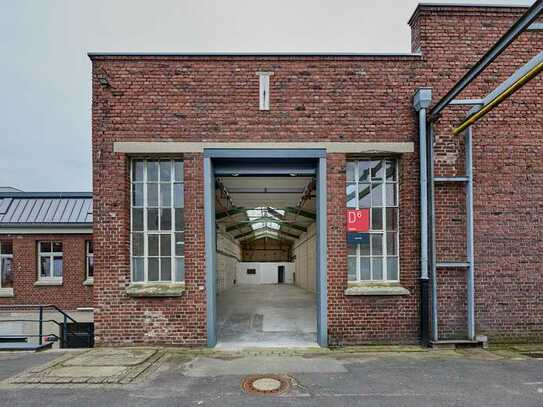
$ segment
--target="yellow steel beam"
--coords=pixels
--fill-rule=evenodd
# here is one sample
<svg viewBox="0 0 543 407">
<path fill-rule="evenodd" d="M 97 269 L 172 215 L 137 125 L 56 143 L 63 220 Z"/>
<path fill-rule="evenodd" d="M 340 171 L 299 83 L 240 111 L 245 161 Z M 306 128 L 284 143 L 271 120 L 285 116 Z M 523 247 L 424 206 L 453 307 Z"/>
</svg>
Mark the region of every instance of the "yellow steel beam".
<svg viewBox="0 0 543 407">
<path fill-rule="evenodd" d="M 457 127 L 453 130 L 453 134 L 457 135 L 462 132 L 468 127 L 472 125 L 496 107 L 502 102 L 523 86 L 525 84 L 539 74 L 543 69 L 543 61 L 529 71 L 487 104 L 483 106 L 480 110 L 467 118 Z"/>
</svg>

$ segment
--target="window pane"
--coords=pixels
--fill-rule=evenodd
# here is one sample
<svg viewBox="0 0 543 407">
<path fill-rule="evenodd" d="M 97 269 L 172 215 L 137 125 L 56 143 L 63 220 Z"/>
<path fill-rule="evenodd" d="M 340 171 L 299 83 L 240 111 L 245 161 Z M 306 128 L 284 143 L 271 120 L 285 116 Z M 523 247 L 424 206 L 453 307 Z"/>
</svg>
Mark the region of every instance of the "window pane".
<svg viewBox="0 0 543 407">
<path fill-rule="evenodd" d="M 356 257 L 350 256 L 349 256 L 347 260 L 348 260 L 348 281 L 357 281 L 356 268 Z"/>
<path fill-rule="evenodd" d="M 184 229 L 184 209 L 175 209 L 175 230 L 178 231 L 183 231 Z"/>
<path fill-rule="evenodd" d="M 93 252 L 93 241 L 87 241 L 87 253 L 92 254 Z"/>
<path fill-rule="evenodd" d="M 56 277 L 62 277 L 63 273 L 63 258 L 59 256 L 55 256 L 53 260 L 54 265 L 53 270 L 53 276 Z"/>
<path fill-rule="evenodd" d="M 383 238 L 382 234 L 372 234 L 371 237 L 371 250 L 372 256 L 378 255 L 382 255 L 383 253 Z"/>
<path fill-rule="evenodd" d="M 141 208 L 134 208 L 132 211 L 132 218 L 133 216 L 132 223 L 132 230 L 137 231 L 143 231 L 143 223 L 144 225 L 143 218 L 143 209 Z"/>
<path fill-rule="evenodd" d="M 134 160 L 133 163 L 133 172 L 132 177 L 133 181 L 143 181 L 143 172 L 144 164 L 143 160 Z"/>
<path fill-rule="evenodd" d="M 63 251 L 62 247 L 62 243 L 60 242 L 53 242 L 52 246 L 53 248 L 53 252 L 60 253 Z"/>
<path fill-rule="evenodd" d="M 360 242 L 359 244 L 360 248 L 360 255 L 369 255 L 370 253 L 370 235 L 369 233 L 365 233 L 364 235 L 363 233 L 363 238 Z"/>
<path fill-rule="evenodd" d="M 94 258 L 91 256 L 89 256 L 87 260 L 87 276 L 89 277 L 93 277 L 94 262 Z"/>
<path fill-rule="evenodd" d="M 371 199 L 370 188 L 370 184 L 359 184 L 359 208 L 368 208 L 371 206 L 371 202 L 370 197 Z"/>
<path fill-rule="evenodd" d="M 144 259 L 142 258 L 138 258 L 134 257 L 132 261 L 133 273 L 133 281 L 138 282 L 144 281 Z"/>
<path fill-rule="evenodd" d="M 182 183 L 177 183 L 175 184 L 174 185 L 174 205 L 172 205 L 176 208 L 183 208 L 184 206 L 184 184 Z"/>
<path fill-rule="evenodd" d="M 159 225 L 158 218 L 158 209 L 148 209 L 147 212 L 147 230 L 154 231 L 158 230 L 158 223 Z"/>
<path fill-rule="evenodd" d="M 160 161 L 160 181 L 162 182 L 167 181 L 171 181 L 171 161 L 169 160 L 164 160 Z"/>
<path fill-rule="evenodd" d="M 147 181 L 158 181 L 158 161 L 153 160 L 147 162 Z"/>
<path fill-rule="evenodd" d="M 142 183 L 135 183 L 137 184 L 133 184 L 132 195 L 133 193 L 132 200 L 132 205 L 135 206 L 143 206 L 143 188 L 144 184 Z"/>
<path fill-rule="evenodd" d="M 4 241 L 0 242 L 0 253 L 3 254 L 9 255 L 13 254 L 12 242 L 10 241 Z"/>
<path fill-rule="evenodd" d="M 162 230 L 166 230 L 168 231 L 172 229 L 171 218 L 171 209 L 161 209 L 160 212 L 160 229 Z"/>
<path fill-rule="evenodd" d="M 372 260 L 372 264 L 373 270 L 372 268 L 373 274 L 373 280 L 383 280 L 383 259 L 380 257 L 373 257 Z"/>
<path fill-rule="evenodd" d="M 50 257 L 40 257 L 40 276 L 43 277 L 50 277 L 51 275 L 51 264 Z"/>
<path fill-rule="evenodd" d="M 158 184 L 147 184 L 147 206 L 153 207 L 157 207 L 158 205 Z"/>
<path fill-rule="evenodd" d="M 160 256 L 170 256 L 171 254 L 171 235 L 169 234 L 163 234 L 161 235 L 160 236 Z"/>
<path fill-rule="evenodd" d="M 184 264 L 184 258 L 175 258 L 175 281 L 180 282 L 180 281 L 184 281 L 185 277 Z"/>
<path fill-rule="evenodd" d="M 360 260 L 360 276 L 361 280 L 369 280 L 371 279 L 370 274 L 370 257 L 361 257 Z"/>
<path fill-rule="evenodd" d="M 397 243 L 396 232 L 388 232 L 387 235 L 387 255 L 391 255 L 394 256 L 398 255 L 397 250 Z"/>
<path fill-rule="evenodd" d="M 151 234 L 149 235 L 148 236 L 148 255 L 151 256 L 159 256 L 159 236 L 156 234 Z"/>
<path fill-rule="evenodd" d="M 374 230 L 382 230 L 383 228 L 383 223 L 382 214 L 383 209 L 381 208 L 372 208 L 371 217 L 371 229 Z"/>
<path fill-rule="evenodd" d="M 387 230 L 397 230 L 397 225 L 398 209 L 396 208 L 387 208 L 386 211 L 386 226 Z"/>
<path fill-rule="evenodd" d="M 161 266 L 160 264 L 161 269 L 160 280 L 163 281 L 171 281 L 171 258 L 169 257 L 161 257 Z"/>
<path fill-rule="evenodd" d="M 383 184 L 379 183 L 378 184 L 374 183 L 372 185 L 372 206 L 382 206 L 383 204 L 383 199 L 382 195 L 383 191 Z"/>
<path fill-rule="evenodd" d="M 386 206 L 395 206 L 397 205 L 396 198 L 396 192 L 395 190 L 396 184 L 391 184 L 387 183 L 389 184 L 385 184 L 386 188 Z"/>
<path fill-rule="evenodd" d="M 13 280 L 12 259 L 5 257 L 1 259 L 0 268 L 0 287 L 5 288 L 13 288 Z"/>
<path fill-rule="evenodd" d="M 388 257 L 387 260 L 387 279 L 390 280 L 398 280 L 398 258 L 396 257 Z"/>
<path fill-rule="evenodd" d="M 361 182 L 369 182 L 370 180 L 370 161 L 359 161 L 358 168 L 359 173 L 359 177 L 358 181 Z"/>
<path fill-rule="evenodd" d="M 394 160 L 386 160 L 386 180 L 389 181 L 396 181 L 396 161 Z"/>
<path fill-rule="evenodd" d="M 355 208 L 357 207 L 357 203 L 356 198 L 357 200 L 356 193 L 357 195 L 356 186 L 358 184 L 350 183 L 352 184 L 347 184 L 346 189 L 346 195 L 347 207 L 350 208 Z"/>
<path fill-rule="evenodd" d="M 384 161 L 372 161 L 371 164 L 371 179 L 374 181 L 378 181 L 383 180 L 384 176 Z"/>
<path fill-rule="evenodd" d="M 174 180 L 178 182 L 181 181 L 183 181 L 184 177 L 184 162 L 182 161 L 176 160 L 174 163 Z"/>
<path fill-rule="evenodd" d="M 355 244 L 348 244 L 347 247 L 347 252 L 349 256 L 356 255 L 356 251 L 357 245 Z"/>
<path fill-rule="evenodd" d="M 346 181 L 349 182 L 354 182 L 356 181 L 355 177 L 355 170 L 357 163 L 356 161 L 348 161 L 346 164 Z"/>
<path fill-rule="evenodd" d="M 162 183 L 161 185 L 160 183 L 160 206 L 163 207 L 171 207 L 171 184 L 166 184 Z"/>
<path fill-rule="evenodd" d="M 159 258 L 148 258 L 148 281 L 158 281 L 159 279 Z"/>
<path fill-rule="evenodd" d="M 175 236 L 175 255 L 178 256 L 184 256 L 184 248 L 183 233 L 176 233 Z"/>
<path fill-rule="evenodd" d="M 134 233 L 132 236 L 132 252 L 133 256 L 143 256 L 144 254 L 144 234 L 142 233 Z"/>
<path fill-rule="evenodd" d="M 40 252 L 43 253 L 50 253 L 52 248 L 52 243 L 50 242 L 40 242 Z"/>
</svg>

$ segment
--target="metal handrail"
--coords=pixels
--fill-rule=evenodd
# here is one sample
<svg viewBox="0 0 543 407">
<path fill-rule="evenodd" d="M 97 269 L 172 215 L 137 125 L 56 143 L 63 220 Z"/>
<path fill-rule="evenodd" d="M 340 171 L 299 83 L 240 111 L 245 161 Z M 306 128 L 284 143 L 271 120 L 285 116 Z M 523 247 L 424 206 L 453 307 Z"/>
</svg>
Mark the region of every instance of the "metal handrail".
<svg viewBox="0 0 543 407">
<path fill-rule="evenodd" d="M 39 344 L 43 345 L 43 337 L 48 337 L 53 336 L 61 340 L 62 344 L 66 344 L 66 340 L 69 335 L 76 337 L 80 336 L 80 334 L 76 332 L 69 332 L 67 328 L 68 320 L 75 324 L 79 324 L 79 322 L 77 321 L 64 311 L 52 304 L 16 304 L 12 305 L 0 305 L 0 310 L 5 309 L 37 309 L 39 313 L 39 319 L 20 319 L 0 320 L 0 323 L 13 322 L 34 322 L 39 324 L 38 327 L 39 331 L 38 335 L 24 335 L 27 337 L 38 337 Z M 55 334 L 43 334 L 43 322 L 51 322 L 62 328 L 62 338 L 60 338 Z M 44 309 L 52 309 L 63 316 L 63 324 L 55 320 L 44 320 L 43 315 Z M 93 331 L 89 328 L 86 329 L 87 333 L 83 335 L 91 336 Z M 8 337 L 10 335 L 3 335 Z"/>
</svg>

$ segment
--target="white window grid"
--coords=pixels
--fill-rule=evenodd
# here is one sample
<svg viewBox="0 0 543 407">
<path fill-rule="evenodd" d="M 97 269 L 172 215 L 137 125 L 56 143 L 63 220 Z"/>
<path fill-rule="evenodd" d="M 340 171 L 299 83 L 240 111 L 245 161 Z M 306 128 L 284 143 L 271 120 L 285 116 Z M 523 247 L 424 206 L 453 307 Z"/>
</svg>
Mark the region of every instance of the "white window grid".
<svg viewBox="0 0 543 407">
<path fill-rule="evenodd" d="M 10 263 L 10 266 L 12 269 L 13 265 L 13 252 L 9 253 L 5 253 L 5 247 L 9 246 L 13 247 L 11 242 L 4 241 L 0 241 L 0 288 L 3 288 L 3 280 L 5 271 L 3 267 L 7 267 L 7 261 L 11 262 Z"/>
<path fill-rule="evenodd" d="M 379 159 L 376 158 L 372 159 L 367 159 L 349 160 L 347 164 L 354 163 L 354 180 L 347 179 L 346 187 L 355 185 L 355 205 L 347 205 L 351 209 L 369 209 L 370 218 L 369 243 L 369 254 L 361 254 L 361 244 L 356 244 L 355 254 L 349 254 L 347 258 L 355 258 L 356 270 L 356 274 L 355 281 L 364 282 L 386 281 L 393 282 L 399 282 L 400 278 L 399 253 L 399 181 L 398 160 L 387 158 Z M 369 198 L 370 206 L 360 207 L 360 185 L 369 184 L 371 191 Z M 375 163 L 381 162 L 384 165 L 382 182 L 374 181 L 371 173 Z M 394 228 L 391 232 L 387 230 L 387 208 L 395 208 L 396 212 L 394 221 Z M 362 279 L 361 272 L 361 258 L 369 259 L 370 279 Z M 367 181 L 360 181 L 360 162 L 369 162 L 369 177 Z M 374 205 L 373 194 L 373 184 L 381 184 L 381 205 Z M 382 235 L 381 254 L 373 254 L 373 235 Z M 381 209 L 381 229 L 373 229 L 374 221 L 374 209 Z M 388 274 L 388 259 L 395 259 L 396 274 L 396 278 L 389 278 Z M 382 278 L 377 278 L 374 275 L 374 259 L 381 259 Z M 388 237 L 389 232 L 394 234 L 395 250 L 393 254 L 388 254 Z M 386 168 L 387 161 L 394 164 L 394 176 L 392 181 L 387 179 Z M 392 185 L 394 197 L 393 205 L 388 205 L 387 200 L 387 189 L 386 185 Z"/>
<path fill-rule="evenodd" d="M 89 240 L 87 241 L 86 242 L 86 279 L 93 278 L 94 266 L 93 242 Z M 92 268 L 92 273 L 91 271 Z"/>
<path fill-rule="evenodd" d="M 176 209 L 181 209 L 184 213 L 184 165 L 183 160 L 158 158 L 135 158 L 131 160 L 130 173 L 131 186 L 130 195 L 130 206 L 131 210 L 130 217 L 131 243 L 130 243 L 131 281 L 136 282 L 168 283 L 184 281 L 184 215 L 182 216 L 180 228 L 176 230 Z M 158 280 L 149 280 L 149 259 L 158 259 Z M 134 237 L 137 233 L 143 236 L 143 256 L 134 255 Z M 143 213 L 143 229 L 139 230 L 134 230 L 134 209 L 141 209 Z M 162 209 L 168 209 L 170 213 L 170 230 L 161 230 Z M 155 236 L 158 240 L 158 256 L 149 256 L 149 236 Z M 170 180 L 161 180 L 160 162 L 170 162 Z M 157 230 L 149 230 L 149 221 L 148 217 L 149 209 L 157 210 Z M 170 238 L 170 256 L 161 256 L 161 239 L 165 236 Z M 148 180 L 149 163 L 159 163 L 157 180 Z M 134 180 L 134 167 L 138 161 L 143 163 L 143 180 Z M 170 279 L 162 279 L 162 262 L 169 257 L 170 267 Z M 157 203 L 148 201 L 148 191 L 149 185 L 157 185 Z M 169 205 L 163 205 L 161 194 L 162 184 L 170 191 Z M 135 189 L 139 185 L 141 185 L 142 205 L 134 205 L 134 195 Z M 135 261 L 141 261 L 143 268 L 143 278 L 136 278 Z M 180 205 L 175 207 L 175 192 L 180 190 Z M 182 255 L 176 255 L 176 238 L 178 244 L 182 245 Z M 177 273 L 176 268 L 178 264 L 182 267 L 182 272 Z M 176 167 L 181 169 L 179 178 L 176 173 Z"/>
<path fill-rule="evenodd" d="M 44 281 L 58 281 L 63 279 L 63 246 L 62 242 L 58 241 L 38 241 L 38 279 Z M 45 276 L 42 276 L 42 258 L 48 259 L 49 267 L 49 275 Z M 60 258 L 61 262 L 61 270 L 60 268 L 61 276 L 54 276 L 55 270 L 55 258 Z M 50 252 L 42 252 L 42 244 L 50 245 Z M 54 251 L 55 245 L 60 245 L 61 251 Z"/>
</svg>

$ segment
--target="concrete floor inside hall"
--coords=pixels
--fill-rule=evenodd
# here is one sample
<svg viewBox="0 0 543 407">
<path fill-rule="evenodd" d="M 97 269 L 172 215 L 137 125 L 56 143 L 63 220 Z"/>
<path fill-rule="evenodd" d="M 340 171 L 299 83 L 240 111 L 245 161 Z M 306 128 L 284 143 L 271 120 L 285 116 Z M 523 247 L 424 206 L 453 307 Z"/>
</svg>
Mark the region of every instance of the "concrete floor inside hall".
<svg viewBox="0 0 543 407">
<path fill-rule="evenodd" d="M 317 347 L 316 336 L 316 303 L 315 294 L 291 284 L 265 284 L 261 285 L 247 285 L 235 286 L 219 294 L 217 303 L 218 323 L 218 340 L 217 349 L 237 349 L 257 347 Z"/>
</svg>

